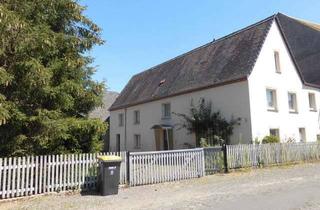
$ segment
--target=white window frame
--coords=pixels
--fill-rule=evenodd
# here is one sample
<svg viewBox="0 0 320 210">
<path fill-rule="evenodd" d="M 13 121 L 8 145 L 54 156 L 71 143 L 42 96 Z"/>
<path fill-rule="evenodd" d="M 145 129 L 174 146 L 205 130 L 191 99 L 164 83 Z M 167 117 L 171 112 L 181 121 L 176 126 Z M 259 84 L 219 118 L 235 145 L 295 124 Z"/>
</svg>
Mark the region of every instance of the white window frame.
<svg viewBox="0 0 320 210">
<path fill-rule="evenodd" d="M 297 94 L 294 92 L 290 92 L 289 90 L 288 95 L 288 102 L 289 112 L 292 113 L 298 113 L 298 107 Z M 290 101 L 290 97 L 293 96 L 292 100 L 293 98 L 293 107 L 289 107 L 291 106 Z"/>
<path fill-rule="evenodd" d="M 280 54 L 279 50 L 274 50 L 274 59 L 275 69 L 276 73 L 281 73 L 281 67 Z"/>
<path fill-rule="evenodd" d="M 308 94 L 309 106 L 309 110 L 312 111 L 317 111 L 316 95 L 315 93 L 309 92 Z M 311 99 L 312 97 L 312 101 Z"/>
<path fill-rule="evenodd" d="M 279 138 L 280 138 L 280 129 L 278 128 L 270 128 L 269 131 L 269 135 L 271 136 L 275 136 Z M 275 131 L 276 134 L 274 135 L 272 134 L 272 130 Z"/>
<path fill-rule="evenodd" d="M 171 117 L 171 104 L 169 103 L 163 103 L 162 106 L 162 118 L 165 119 L 170 119 Z M 169 110 L 166 110 L 166 108 L 168 108 L 169 106 Z"/>
<path fill-rule="evenodd" d="M 134 117 L 133 121 L 134 119 L 134 124 L 140 124 L 140 111 L 139 110 L 135 110 L 133 113 L 133 119 Z"/>
<path fill-rule="evenodd" d="M 267 106 L 267 110 L 270 111 L 278 111 L 277 98 L 277 90 L 273 88 L 266 88 L 266 94 Z M 273 105 L 271 106 L 269 106 L 268 93 L 269 90 L 272 94 Z"/>
<path fill-rule="evenodd" d="M 119 113 L 118 116 L 118 125 L 119 127 L 123 127 L 124 125 L 124 114 L 123 113 Z"/>
<path fill-rule="evenodd" d="M 134 134 L 134 148 L 137 149 L 141 149 L 141 135 L 139 134 Z"/>
</svg>

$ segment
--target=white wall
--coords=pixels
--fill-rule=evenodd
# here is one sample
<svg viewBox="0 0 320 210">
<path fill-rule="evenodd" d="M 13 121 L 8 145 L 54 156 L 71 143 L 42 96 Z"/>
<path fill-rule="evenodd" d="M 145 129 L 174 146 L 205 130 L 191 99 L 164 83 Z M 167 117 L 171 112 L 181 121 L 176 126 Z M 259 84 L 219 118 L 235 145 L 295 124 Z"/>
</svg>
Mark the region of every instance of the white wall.
<svg viewBox="0 0 320 210">
<path fill-rule="evenodd" d="M 111 150 L 116 150 L 116 134 L 121 134 L 121 150 L 135 151 L 133 138 L 134 134 L 141 134 L 142 150 L 156 150 L 154 132 L 151 127 L 156 124 L 168 124 L 175 125 L 173 133 L 174 145 L 174 149 L 184 148 L 184 142 L 195 146 L 195 139 L 194 135 L 191 135 L 184 129 L 177 130 L 178 126 L 182 119 L 172 114 L 172 119 L 167 121 L 161 120 L 162 111 L 161 110 L 161 105 L 167 102 L 171 104 L 171 111 L 177 113 L 189 113 L 190 106 L 192 99 L 196 105 L 201 98 L 207 99 L 205 101 L 211 100 L 215 111 L 220 110 L 225 118 L 229 119 L 233 116 L 235 118 L 242 117 L 241 125 L 235 125 L 234 134 L 230 140 L 234 143 L 244 143 L 251 140 L 250 118 L 248 82 L 247 81 L 243 81 L 227 85 L 186 94 L 152 102 L 130 107 L 126 111 L 123 109 L 121 110 L 111 111 L 110 120 L 110 141 Z M 118 113 L 126 113 L 127 117 L 126 121 L 127 125 L 127 146 L 125 149 L 125 142 L 124 138 L 125 134 L 125 127 L 118 127 Z M 133 125 L 133 114 L 134 110 L 140 110 L 140 125 Z"/>
<path fill-rule="evenodd" d="M 309 110 L 308 92 L 312 92 L 316 94 L 317 110 L 319 110 L 320 100 L 319 90 L 307 87 L 303 85 L 301 80 L 295 67 L 281 35 L 276 22 L 274 22 L 267 37 L 252 73 L 248 79 L 249 84 L 252 130 L 252 136 L 261 140 L 264 136 L 269 135 L 269 128 L 279 128 L 281 141 L 285 141 L 291 137 L 299 141 L 299 128 L 306 128 L 306 133 L 307 141 L 316 141 L 316 136 L 319 132 L 319 127 L 318 120 L 319 112 L 313 112 Z M 267 111 L 266 88 L 275 88 L 277 92 L 278 112 Z M 288 90 L 297 93 L 298 112 L 297 114 L 289 113 L 288 98 Z M 282 73 L 280 74 L 275 72 L 274 57 L 273 51 L 276 50 L 280 52 L 280 57 Z"/>
</svg>

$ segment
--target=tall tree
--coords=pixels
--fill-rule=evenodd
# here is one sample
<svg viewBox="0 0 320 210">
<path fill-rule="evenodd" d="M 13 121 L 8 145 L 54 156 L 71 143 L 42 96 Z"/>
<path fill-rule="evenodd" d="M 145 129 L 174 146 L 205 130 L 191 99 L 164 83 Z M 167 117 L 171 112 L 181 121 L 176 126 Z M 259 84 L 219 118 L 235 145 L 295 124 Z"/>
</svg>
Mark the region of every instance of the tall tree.
<svg viewBox="0 0 320 210">
<path fill-rule="evenodd" d="M 100 149 L 101 145 L 100 136 L 106 130 L 104 123 L 98 120 L 87 119 L 88 112 L 101 103 L 101 98 L 105 84 L 93 81 L 91 77 L 95 70 L 91 65 L 93 59 L 86 53 L 96 45 L 104 44 L 100 34 L 101 29 L 83 14 L 85 8 L 76 1 L 72 0 L 0 0 L 0 131 L 0 156 L 13 155 L 58 153 L 75 152 L 92 152 Z"/>
</svg>

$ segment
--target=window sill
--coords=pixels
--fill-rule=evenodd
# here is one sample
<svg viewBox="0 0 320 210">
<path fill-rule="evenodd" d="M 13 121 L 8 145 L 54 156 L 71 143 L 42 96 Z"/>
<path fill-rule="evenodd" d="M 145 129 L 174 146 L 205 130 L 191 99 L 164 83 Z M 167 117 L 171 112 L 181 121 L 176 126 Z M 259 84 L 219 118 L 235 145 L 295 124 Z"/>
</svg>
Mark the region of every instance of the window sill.
<svg viewBox="0 0 320 210">
<path fill-rule="evenodd" d="M 268 108 L 267 111 L 274 112 L 278 112 L 278 110 L 276 109 Z"/>
<path fill-rule="evenodd" d="M 136 123 L 133 124 L 135 125 L 140 125 L 140 122 L 136 122 Z"/>
<path fill-rule="evenodd" d="M 289 111 L 290 114 L 298 114 L 298 111 L 290 110 L 292 111 Z"/>
<path fill-rule="evenodd" d="M 313 112 L 317 112 L 317 110 L 315 109 L 311 109 L 308 111 Z"/>
<path fill-rule="evenodd" d="M 172 118 L 170 117 L 163 117 L 160 119 L 165 120 L 170 120 Z"/>
</svg>

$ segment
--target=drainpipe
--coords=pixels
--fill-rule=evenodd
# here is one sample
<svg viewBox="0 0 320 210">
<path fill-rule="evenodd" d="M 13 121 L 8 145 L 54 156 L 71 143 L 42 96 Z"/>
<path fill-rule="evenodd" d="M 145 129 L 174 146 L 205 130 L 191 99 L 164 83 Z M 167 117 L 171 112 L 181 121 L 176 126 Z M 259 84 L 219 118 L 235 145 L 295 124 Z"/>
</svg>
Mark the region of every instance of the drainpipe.
<svg viewBox="0 0 320 210">
<path fill-rule="evenodd" d="M 165 128 L 166 133 L 165 131 L 167 142 L 167 150 L 170 150 L 169 146 L 170 148 L 169 137 L 168 132 L 168 128 Z"/>
<path fill-rule="evenodd" d="M 125 150 L 126 152 L 127 150 L 127 108 L 125 108 L 125 118 L 124 125 L 125 129 L 124 140 L 125 146 L 124 144 Z"/>
</svg>

